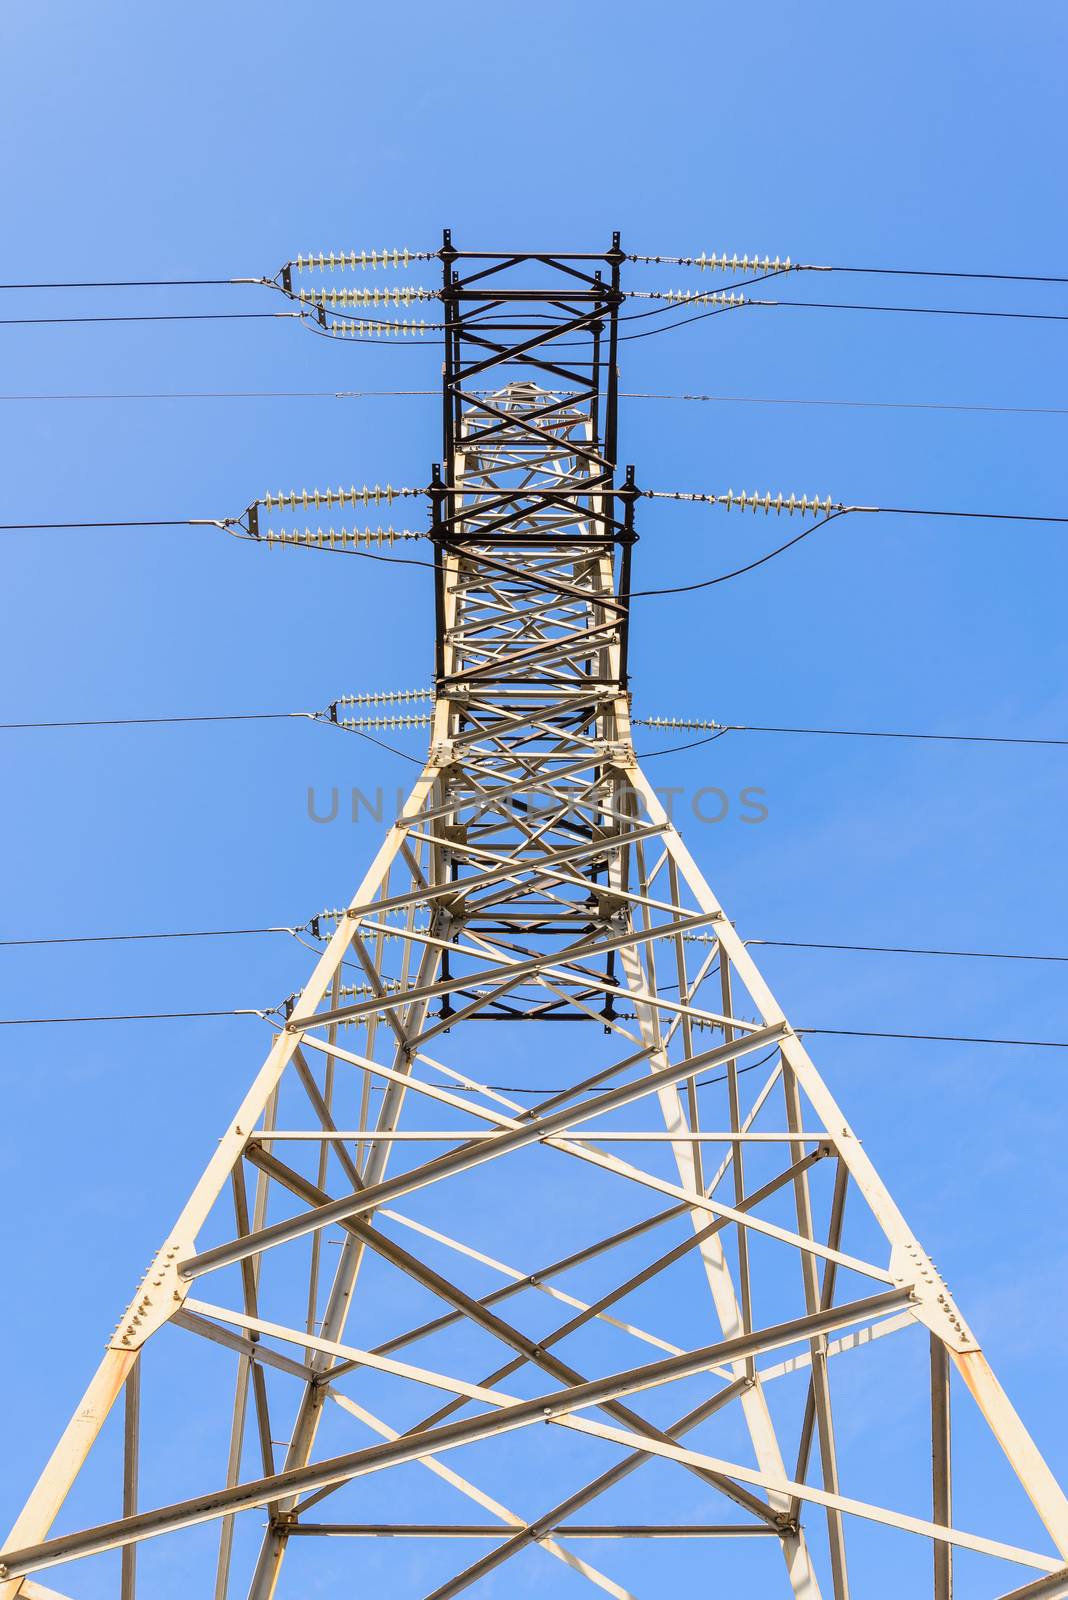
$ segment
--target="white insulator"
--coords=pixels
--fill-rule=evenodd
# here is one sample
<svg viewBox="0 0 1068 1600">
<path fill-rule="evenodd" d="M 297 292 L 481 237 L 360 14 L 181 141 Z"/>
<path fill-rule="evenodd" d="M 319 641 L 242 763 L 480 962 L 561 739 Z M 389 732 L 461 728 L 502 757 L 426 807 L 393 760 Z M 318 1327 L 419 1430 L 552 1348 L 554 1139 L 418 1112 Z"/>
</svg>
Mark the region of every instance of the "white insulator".
<svg viewBox="0 0 1068 1600">
<path fill-rule="evenodd" d="M 309 547 L 314 545 L 321 546 L 327 539 L 332 548 L 348 547 L 363 548 L 390 546 L 397 540 L 424 540 L 428 535 L 414 530 L 387 528 L 348 528 L 343 526 L 339 528 L 330 527 L 325 533 L 321 527 L 286 530 L 269 529 L 260 535 L 261 540 L 269 545 L 274 544 Z"/>
<path fill-rule="evenodd" d="M 403 992 L 402 980 L 395 978 L 384 978 L 380 980 L 380 988 L 377 989 L 369 983 L 354 983 L 339 986 L 339 996 L 345 999 L 356 999 L 364 997 L 373 997 L 381 992 L 392 994 Z"/>
<path fill-rule="evenodd" d="M 422 496 L 426 491 L 419 488 L 376 484 L 334 489 L 320 489 L 284 492 L 264 495 L 257 503 L 268 509 L 290 507 L 295 509 L 298 504 L 304 507 L 330 505 L 381 504 L 384 499 L 390 505 L 395 498 L 409 498 Z"/>
<path fill-rule="evenodd" d="M 715 270 L 735 272 L 788 272 L 796 269 L 789 256 L 782 259 L 777 255 L 774 259 L 766 255 L 749 257 L 747 253 L 739 257 L 736 253 L 730 256 L 725 253 L 718 256 L 713 252 L 710 256 L 703 251 L 700 256 L 692 258 L 679 258 L 679 265 L 694 265 L 700 270 Z"/>
<path fill-rule="evenodd" d="M 342 718 L 339 725 L 356 730 L 368 728 L 399 728 L 422 727 L 429 726 L 433 719 L 430 713 L 410 713 L 376 716 L 367 716 L 352 718 Z"/>
<path fill-rule="evenodd" d="M 328 331 L 335 337 L 370 337 L 423 336 L 429 331 L 434 331 L 434 326 L 424 320 L 368 319 L 335 318 L 331 320 Z"/>
<path fill-rule="evenodd" d="M 391 250 L 356 251 L 300 254 L 288 265 L 295 266 L 298 272 L 317 270 L 321 271 L 378 269 L 379 265 L 383 267 L 406 268 L 413 262 L 433 260 L 436 253 L 395 248 Z"/>
<path fill-rule="evenodd" d="M 630 297 L 667 301 L 671 304 L 704 304 L 730 308 L 746 304 L 745 295 L 740 292 L 690 290 L 684 288 L 661 291 L 633 291 Z"/>
<path fill-rule="evenodd" d="M 378 703 L 394 703 L 402 701 L 423 700 L 434 700 L 434 691 L 429 689 L 416 688 L 384 691 L 366 691 L 351 695 L 339 697 L 336 703 L 340 705 L 368 705 Z"/>
<path fill-rule="evenodd" d="M 687 731 L 716 731 L 722 726 L 713 720 L 653 717 L 633 718 L 633 725 Z"/>
</svg>

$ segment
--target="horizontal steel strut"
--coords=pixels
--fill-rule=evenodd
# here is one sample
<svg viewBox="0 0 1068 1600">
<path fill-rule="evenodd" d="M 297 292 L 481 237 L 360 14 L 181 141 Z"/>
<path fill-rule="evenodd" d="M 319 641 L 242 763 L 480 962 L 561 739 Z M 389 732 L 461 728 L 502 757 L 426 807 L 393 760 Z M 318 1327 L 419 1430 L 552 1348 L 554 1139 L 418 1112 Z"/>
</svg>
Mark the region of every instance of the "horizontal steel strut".
<svg viewBox="0 0 1068 1600">
<path fill-rule="evenodd" d="M 629 603 L 638 485 L 617 463 L 618 313 L 624 257 L 617 234 L 603 253 L 465 251 L 446 233 L 439 253 L 445 323 L 441 454 L 429 487 L 434 568 L 434 689 L 427 763 L 274 1039 L 270 1051 L 110 1340 L 104 1359 L 0 1553 L 0 1600 L 64 1600 L 30 1574 L 119 1550 L 119 1600 L 135 1600 L 143 1541 L 211 1520 L 220 1534 L 209 1571 L 182 1567 L 182 1592 L 265 1600 L 309 1588 L 286 1564 L 292 1540 L 342 1539 L 347 1574 L 367 1539 L 390 1539 L 390 1592 L 450 1600 L 528 1550 L 620 1600 L 640 1541 L 697 1540 L 706 1585 L 751 1558 L 754 1584 L 787 1600 L 851 1600 L 847 1529 L 860 1518 L 896 1560 L 903 1535 L 922 1542 L 932 1600 L 952 1600 L 954 1550 L 1017 1566 L 1015 1595 L 1068 1595 L 1068 1502 L 999 1385 L 936 1267 L 914 1236 L 637 763 L 631 740 L 628 667 Z M 975 1404 L 1036 1508 L 1028 1547 L 954 1524 L 950 1376 Z M 928 1411 L 931 1436 L 884 1506 L 849 1493 L 859 1451 L 881 1456 L 887 1419 Z M 99 1465 L 90 1448 L 106 1424 L 116 1435 L 120 1483 L 79 1503 L 108 1505 L 108 1520 L 48 1537 L 70 1491 Z M 145 1507 L 139 1463 L 158 1451 L 191 1480 L 183 1499 Z M 578 1514 L 653 1460 L 639 1515 Z M 851 1402 L 831 1383 L 846 1355 L 864 1404 L 849 1421 L 849 1471 L 839 1463 L 836 1417 Z M 409 1541 L 461 1541 L 455 1568 L 405 1566 Z M 402 1507 L 369 1500 L 368 1480 L 407 1463 Z M 745 1440 L 726 1457 L 712 1430 L 721 1416 Z M 879 1363 L 889 1337 L 901 1346 L 892 1393 Z M 683 1381 L 694 1391 L 674 1422 L 667 1385 Z M 171 1568 L 145 1573 L 144 1592 L 164 1594 Z M 228 1424 L 218 1429 L 223 1362 L 230 1387 Z M 163 1382 L 141 1413 L 142 1372 Z M 612 1563 L 611 1574 L 592 1564 L 586 1539 Z M 216 1300 L 191 1298 L 207 1272 Z M 660 1589 L 675 1588 L 666 1550 Z"/>
</svg>

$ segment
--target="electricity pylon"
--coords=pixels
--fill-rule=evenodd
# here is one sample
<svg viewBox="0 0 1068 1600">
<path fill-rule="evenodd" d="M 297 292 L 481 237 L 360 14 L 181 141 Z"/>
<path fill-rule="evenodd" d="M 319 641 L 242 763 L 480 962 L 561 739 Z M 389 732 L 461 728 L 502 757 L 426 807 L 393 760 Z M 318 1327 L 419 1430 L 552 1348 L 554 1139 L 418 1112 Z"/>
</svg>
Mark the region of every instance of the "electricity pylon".
<svg viewBox="0 0 1068 1600">
<path fill-rule="evenodd" d="M 920 1246 L 635 760 L 628 717 L 627 630 L 636 484 L 615 472 L 619 238 L 605 254 L 458 252 L 445 235 L 444 459 L 429 488 L 436 562 L 436 694 L 428 760 L 172 1230 L 153 1261 L 0 1556 L 0 1600 L 53 1598 L 56 1566 L 100 1555 L 123 1600 L 135 1596 L 138 1553 L 149 1594 L 351 1593 L 362 1546 L 325 1539 L 388 1538 L 388 1596 L 509 1591 L 516 1563 L 540 1594 L 591 1584 L 615 1597 L 676 1592 L 674 1568 L 642 1566 L 647 1538 L 694 1540 L 702 1592 L 834 1596 L 922 1593 L 951 1600 L 954 1556 L 963 1551 L 970 1595 L 1068 1595 L 1068 1505 L 931 1261 Z M 1004 1472 L 971 1521 L 954 1516 L 950 1441 L 950 1372 L 963 1379 L 969 1494 L 984 1450 L 1007 1461 L 1034 1508 Z M 89 1453 L 121 1395 L 121 1417 Z M 1026 1546 L 1005 1537 L 1032 1520 Z"/>
</svg>

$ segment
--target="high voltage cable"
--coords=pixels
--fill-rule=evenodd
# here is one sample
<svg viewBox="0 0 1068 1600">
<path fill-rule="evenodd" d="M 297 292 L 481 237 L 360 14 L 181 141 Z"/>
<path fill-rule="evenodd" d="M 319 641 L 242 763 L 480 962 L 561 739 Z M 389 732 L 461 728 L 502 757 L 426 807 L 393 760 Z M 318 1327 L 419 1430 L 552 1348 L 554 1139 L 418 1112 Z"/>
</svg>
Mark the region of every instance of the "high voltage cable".
<svg viewBox="0 0 1068 1600">
<path fill-rule="evenodd" d="M 1068 963 L 1068 955 L 963 950 L 923 947 L 879 946 L 873 945 L 752 938 L 745 941 L 746 945 L 758 945 L 762 947 L 773 947 L 861 953 L 879 953 L 973 959 L 1050 962 Z"/>
<path fill-rule="evenodd" d="M 878 305 L 867 303 L 809 302 L 794 300 L 770 300 L 758 299 L 745 301 L 749 305 L 775 307 L 790 306 L 807 309 L 827 309 L 941 316 L 1068 322 L 1068 313 L 1044 313 L 1000 310 L 909 306 L 899 305 Z"/>
<path fill-rule="evenodd" d="M 643 750 L 634 752 L 639 759 L 645 760 L 672 753 L 680 753 L 706 745 L 724 736 L 727 730 L 720 728 L 704 737 L 684 743 L 661 748 L 656 750 Z"/>
<path fill-rule="evenodd" d="M 778 497 L 743 494 L 737 495 L 682 491 L 639 490 L 640 498 L 661 499 L 682 503 L 700 503 L 753 510 L 811 513 L 828 507 L 830 513 L 781 548 L 785 549 L 836 517 L 849 514 L 888 515 L 975 520 L 1007 521 L 1053 525 L 1068 524 L 1068 515 L 980 510 L 832 503 L 828 501 Z M 153 527 L 214 527 L 266 545 L 267 535 L 249 535 L 237 518 L 159 519 L 122 519 L 0 523 L 0 531 L 37 531 Z M 396 556 L 376 558 L 402 564 L 434 567 L 434 563 Z M 310 491 L 306 509 L 331 509 L 324 492 L 322 506 L 313 506 Z M 394 495 L 424 496 L 426 490 L 393 490 Z M 673 590 L 632 591 L 631 598 L 641 594 L 678 592 Z M 368 551 L 350 550 L 346 553 L 369 555 Z M 467 539 L 477 543 L 477 534 L 470 534 Z M 417 533 L 416 538 L 427 538 L 429 534 Z"/>
<path fill-rule="evenodd" d="M 327 720 L 323 713 L 310 711 L 284 711 L 257 713 L 204 714 L 120 718 L 78 719 L 74 720 L 0 723 L 0 732 L 28 729 L 58 729 L 180 724 L 291 719 Z"/>
<path fill-rule="evenodd" d="M 896 1041 L 942 1042 L 1061 1049 L 1068 1049 L 1068 1041 L 1046 1040 L 1022 1040 L 994 1037 L 896 1032 L 869 1030 L 831 1029 L 798 1027 L 793 1031 L 800 1036 L 811 1035 L 831 1036 L 835 1035 Z M 567 1093 L 568 1089 L 539 1086 L 488 1084 L 483 1087 L 503 1092 L 546 1095 Z M 735 1067 L 735 1076 L 759 1069 L 777 1053 L 778 1046 L 755 1062 Z M 727 1073 L 696 1080 L 696 1088 L 727 1081 Z M 478 1092 L 476 1089 L 460 1092 Z"/>
<path fill-rule="evenodd" d="M 1043 747 L 1068 747 L 1068 738 L 988 734 L 972 734 L 714 723 L 671 719 L 634 717 L 634 726 L 661 728 L 711 727 L 713 738 L 736 732 L 807 735 L 931 742 L 973 743 Z M 327 708 L 322 710 L 297 710 L 251 713 L 200 714 L 88 719 L 25 721 L 0 723 L 0 731 L 50 730 L 273 720 L 308 720 L 367 737 L 366 731 L 348 719 L 335 721 Z M 408 713 L 402 723 L 399 712 L 395 720 L 383 716 L 381 725 L 408 729 L 429 724 L 429 714 L 415 714 L 424 719 L 418 722 Z"/>
<path fill-rule="evenodd" d="M 939 517 L 973 520 L 1005 520 L 1055 525 L 1068 524 L 1068 516 L 957 510 L 941 510 L 929 508 L 847 505 L 839 504 L 825 516 L 776 548 L 740 567 L 708 578 L 685 584 L 631 591 L 630 598 L 648 597 L 688 593 L 708 588 L 744 575 L 764 565 L 838 518 L 849 514 L 894 515 L 925 517 Z M 665 491 L 641 491 L 647 497 L 700 503 L 725 503 L 730 506 L 731 492 L 726 496 L 681 493 Z M 776 503 L 769 497 L 748 497 L 751 509 L 776 510 Z M 783 505 L 785 510 L 802 509 L 789 505 Z"/>
<path fill-rule="evenodd" d="M 835 272 L 855 274 L 923 277 L 973 280 L 1068 284 L 1068 276 L 1004 273 L 969 270 L 913 269 L 879 266 L 793 262 L 788 255 L 783 261 L 778 258 L 719 255 L 703 253 L 699 256 L 642 255 L 628 254 L 626 260 L 640 264 L 692 266 L 704 270 L 728 271 L 732 273 L 761 271 L 764 276 L 793 272 Z"/>
<path fill-rule="evenodd" d="M 187 527 L 198 525 L 190 519 L 129 519 L 125 520 L 78 521 L 0 524 L 0 531 L 88 530 L 93 529 L 168 527 Z"/>
<path fill-rule="evenodd" d="M 905 276 L 993 281 L 1068 284 L 1068 277 L 1048 275 L 1030 275 L 967 271 L 948 271 L 932 269 L 907 269 L 833 264 L 824 270 L 855 274 Z"/>
<path fill-rule="evenodd" d="M 715 316 L 754 307 L 773 308 L 788 306 L 805 308 L 907 313 L 931 315 L 1029 320 L 1051 320 L 1068 322 L 1068 314 L 1008 312 L 951 308 L 884 306 L 830 302 L 808 302 L 759 299 L 739 299 L 734 305 L 717 306 L 640 333 L 619 335 L 619 342 L 648 338 Z M 681 309 L 679 304 L 663 308 L 670 310 Z M 691 299 L 690 304 L 699 303 Z"/>
<path fill-rule="evenodd" d="M 656 401 L 831 407 L 869 409 L 920 410 L 1019 415 L 1068 415 L 1068 408 L 1044 407 L 1024 407 L 936 402 L 888 401 L 802 397 L 773 397 L 687 393 L 620 392 L 620 398 Z M 326 390 L 322 391 L 196 391 L 41 394 L 0 394 L 0 402 L 38 402 L 180 400 L 280 399 L 301 398 L 334 399 L 429 397 L 440 399 L 439 390 L 402 389 L 365 391 Z"/>
<path fill-rule="evenodd" d="M 1068 276 L 935 269 L 856 265 L 802 263 L 755 258 L 751 266 L 769 268 L 779 272 L 796 271 L 838 272 L 859 275 L 879 275 L 986 281 L 1068 284 Z M 263 278 L 228 278 L 194 278 L 126 280 L 48 281 L 0 284 L 0 290 L 37 290 L 60 289 L 192 286 L 277 287 L 274 280 Z M 748 270 L 748 258 L 717 258 L 627 254 L 627 260 L 640 264 L 709 266 L 714 263 L 730 271 Z M 441 253 L 436 252 L 408 252 L 408 261 L 438 259 Z M 384 271 L 391 265 L 392 252 L 385 252 Z M 308 262 L 308 271 L 318 271 L 318 262 Z M 324 260 L 323 269 L 334 265 L 333 261 Z"/>
<path fill-rule="evenodd" d="M 279 1007 L 250 1008 L 169 1011 L 149 1013 L 101 1014 L 0 1018 L 0 1027 L 63 1024 L 79 1024 L 129 1021 L 255 1017 L 268 1022 Z M 991 1046 L 1062 1049 L 1068 1049 L 1068 1040 L 1032 1039 L 895 1031 L 798 1027 L 792 1031 L 799 1036 L 832 1036 L 914 1042 L 939 1042 Z M 541 1086 L 488 1085 L 484 1087 L 509 1092 L 549 1094 L 566 1093 L 570 1090 Z M 725 1078 L 698 1080 L 698 1087 L 725 1080 Z M 477 1088 L 465 1092 L 479 1093 Z"/>
<path fill-rule="evenodd" d="M 308 924 L 295 927 L 280 925 L 275 926 L 147 932 L 9 939 L 0 939 L 0 948 L 43 946 L 115 942 L 140 942 L 144 941 L 234 937 L 283 933 L 293 935 L 308 930 Z"/>
<path fill-rule="evenodd" d="M 399 749 L 393 745 L 363 730 L 355 728 L 345 730 L 353 733 L 403 759 L 422 768 L 424 764 L 419 758 L 413 757 L 406 752 Z"/>
<path fill-rule="evenodd" d="M 849 508 L 844 507 L 832 512 L 771 551 L 740 567 L 707 579 L 700 580 L 684 585 L 661 587 L 643 590 L 632 590 L 628 599 L 687 593 L 717 585 L 749 573 L 771 561 L 838 517 L 848 514 Z"/>
<path fill-rule="evenodd" d="M 619 397 L 641 400 L 793 406 L 838 407 L 843 408 L 942 411 L 1020 415 L 1068 415 L 1068 408 L 1040 407 L 1024 407 L 936 402 L 890 401 L 804 397 L 769 397 L 742 395 L 721 395 L 694 393 L 677 394 L 642 392 L 623 395 Z"/>
<path fill-rule="evenodd" d="M 1068 963 L 1068 954 L 1031 953 L 859 944 L 839 942 L 805 941 L 750 937 L 743 941 L 748 946 L 856 953 L 874 953 L 930 957 L 1050 963 Z M 310 921 L 299 925 L 274 925 L 258 927 L 227 928 L 0 939 L 0 948 L 16 948 L 78 944 L 255 936 L 274 934 L 295 935 L 313 930 Z M 403 930 L 398 929 L 398 937 L 403 936 Z"/>
<path fill-rule="evenodd" d="M 96 719 L 8 723 L 0 723 L 0 731 L 51 730 L 86 728 L 215 723 L 227 722 L 298 719 L 321 722 L 331 726 L 341 726 L 333 723 L 328 714 L 322 711 L 287 711 L 264 713 L 203 714 L 180 716 Z M 424 762 L 388 742 L 360 728 L 344 727 L 342 731 L 352 733 L 402 759 L 422 767 Z"/>
<path fill-rule="evenodd" d="M 218 320 L 281 319 L 299 320 L 311 331 L 323 337 L 343 340 L 347 332 L 358 336 L 357 342 L 409 349 L 436 348 L 444 341 L 422 337 L 426 333 L 442 332 L 460 324 L 390 322 L 386 319 L 362 318 L 336 319 L 338 326 L 324 329 L 302 311 L 163 314 L 130 314 L 21 318 L 0 318 L 0 325 L 57 325 Z M 640 333 L 618 335 L 620 342 L 651 337 L 730 310 L 784 307 L 993 319 L 1068 322 L 1068 313 L 1046 313 L 996 310 L 987 308 L 936 307 L 746 298 L 731 305 L 714 307 Z M 554 349 L 583 341 L 553 341 Z M 676 310 L 687 302 L 666 305 L 662 310 Z M 411 343 L 398 335 L 416 336 Z M 496 325 L 488 321 L 483 326 L 490 330 Z M 362 322 L 368 324 L 368 332 L 358 325 Z"/>
<path fill-rule="evenodd" d="M 177 279 L 131 280 L 94 280 L 78 282 L 60 282 L 56 281 L 0 284 L 0 290 L 24 290 L 143 287 L 182 286 L 232 286 L 236 280 L 228 278 L 181 278 Z"/>
<path fill-rule="evenodd" d="M 218 1018 L 223 1017 L 252 1016 L 264 1019 L 268 1013 L 252 1008 L 225 1010 L 189 1010 L 149 1013 L 80 1015 L 14 1018 L 0 1018 L 0 1026 L 18 1026 L 69 1023 L 124 1022 L 128 1021 Z"/>
<path fill-rule="evenodd" d="M 633 723 L 640 726 L 673 729 L 693 729 L 708 728 L 717 733 L 748 732 L 865 738 L 950 742 L 1068 746 L 1068 738 L 1045 738 L 1002 735 L 969 735 L 950 733 L 905 732 L 878 730 L 838 729 L 815 727 L 730 724 L 674 718 L 632 718 Z"/>
<path fill-rule="evenodd" d="M 0 325 L 36 325 L 153 322 L 162 322 L 200 320 L 249 320 L 276 319 L 305 320 L 300 312 L 276 311 L 269 312 L 193 313 L 171 314 L 137 314 L 20 318 L 0 318 Z"/>
<path fill-rule="evenodd" d="M 406 268 L 414 262 L 448 259 L 441 251 L 321 252 L 287 262 L 272 277 L 44 281 L 0 284 L 2 290 L 105 289 L 200 286 L 265 288 L 281 294 L 298 308 L 287 312 L 160 313 L 0 319 L 0 325 L 32 325 L 275 318 L 301 320 L 309 330 L 327 338 L 356 337 L 372 344 L 398 344 L 398 336 L 416 335 L 410 348 L 428 333 L 444 332 L 456 324 L 353 315 L 334 316 L 328 326 L 326 308 L 354 313 L 375 307 L 443 299 L 441 290 L 402 285 L 362 290 L 293 289 L 292 272 L 317 274 L 337 270 Z M 699 257 L 630 255 L 625 259 L 646 264 L 677 265 L 744 275 L 728 288 L 748 289 L 766 280 L 798 272 L 827 272 L 1022 283 L 1064 284 L 1068 278 L 1052 275 L 956 271 L 791 262 L 790 258 L 703 255 Z M 962 316 L 1019 320 L 1068 321 L 1068 314 L 985 308 L 938 307 L 766 299 L 718 291 L 707 292 L 667 291 L 661 296 L 668 304 L 651 311 L 623 316 L 656 316 L 681 304 L 719 301 L 711 309 L 622 339 L 644 338 L 744 305 L 777 306 L 939 316 Z M 658 298 L 658 291 L 627 291 L 629 296 Z"/>
<path fill-rule="evenodd" d="M 350 545 L 336 546 L 315 543 L 309 538 L 279 540 L 268 534 L 261 535 L 250 533 L 237 518 L 225 519 L 144 519 L 19 523 L 0 524 L 0 532 L 29 532 L 141 528 L 214 527 L 246 541 L 271 546 L 272 540 L 292 548 L 310 549 L 323 553 L 350 555 L 383 563 L 411 566 L 434 570 L 435 562 L 396 555 L 384 555 Z M 424 538 L 423 533 L 411 537 Z M 341 529 L 342 536 L 346 536 L 346 529 Z"/>
</svg>

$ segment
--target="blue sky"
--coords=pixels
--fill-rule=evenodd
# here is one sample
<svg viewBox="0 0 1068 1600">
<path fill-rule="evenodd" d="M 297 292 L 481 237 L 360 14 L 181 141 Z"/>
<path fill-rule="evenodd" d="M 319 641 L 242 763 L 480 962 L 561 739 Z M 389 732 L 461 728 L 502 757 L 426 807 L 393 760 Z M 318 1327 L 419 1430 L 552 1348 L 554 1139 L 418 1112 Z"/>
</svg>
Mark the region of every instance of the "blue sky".
<svg viewBox="0 0 1068 1600">
<path fill-rule="evenodd" d="M 943 4 L 877 12 L 837 3 L 727 11 L 683 2 L 660 16 L 637 4 L 374 8 L 187 5 L 180 10 L 42 2 L 4 15 L 4 280 L 268 275 L 299 250 L 437 246 L 444 224 L 469 245 L 602 247 L 615 227 L 634 252 L 764 251 L 805 261 L 1057 274 L 1068 264 L 1059 165 L 1065 14 L 1052 5 Z M 632 639 L 635 712 L 755 723 L 1064 735 L 1063 532 L 1035 525 L 844 518 L 753 575 L 704 593 L 636 602 Z M 355 481 L 422 484 L 439 448 L 433 398 L 330 399 L 338 391 L 435 388 L 436 351 L 326 343 L 285 321 L 2 328 L 3 522 L 231 515 L 267 489 Z M 746 936 L 1066 953 L 1062 829 L 1068 768 L 1062 751 L 737 735 L 651 765 L 663 784 L 766 790 L 766 823 L 682 824 L 716 891 Z M 297 722 L 4 734 L 5 937 L 298 923 L 351 892 L 375 841 L 375 823 L 314 825 L 306 792 L 405 784 L 409 764 L 317 725 Z M 9 613 L 4 636 L 3 721 L 319 708 L 343 692 L 426 683 L 433 621 L 425 572 L 251 548 L 210 529 L 2 535 Z M 1 1413 L 27 1447 L 3 1456 L 0 1502 L 13 1507 L 72 1405 L 135 1280 L 205 1159 L 266 1044 L 255 1020 L 4 1029 L 6 1136 L 0 1148 L 0 1216 L 9 1298 Z M 909 1218 L 942 1267 L 1053 1466 L 1068 1475 L 1064 1386 L 1049 1381 L 1065 1296 L 1063 1120 L 1068 1103 L 1061 1052 L 824 1039 L 817 1057 Z M 649 487 L 767 489 L 894 505 L 1065 511 L 1063 415 L 633 399 L 623 401 L 620 455 Z M 1058 324 L 754 309 L 623 346 L 623 392 L 1044 408 L 1063 405 L 1064 339 Z M 767 951 L 763 964 L 797 1025 L 1068 1039 L 1068 1010 L 1057 966 Z M 1 952 L 5 1016 L 270 1006 L 301 983 L 311 957 L 278 937 Z M 642 508 L 635 587 L 684 582 L 738 565 L 777 542 L 783 525 L 658 503 Z M 786 283 L 785 297 L 1067 311 L 1064 289 L 843 276 Z M 194 289 L 2 295 L 4 316 L 272 308 L 253 291 Z M 16 401 L 14 395 L 323 390 L 324 398 Z M 686 286 L 683 271 L 642 269 L 641 286 Z M 48 1384 L 25 1382 L 26 1346 Z"/>
</svg>

